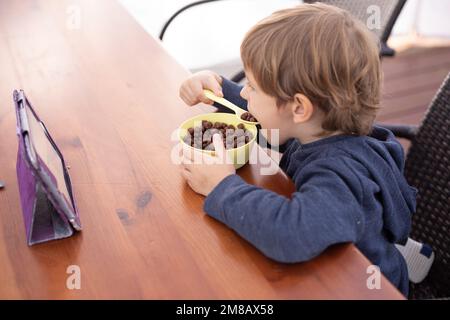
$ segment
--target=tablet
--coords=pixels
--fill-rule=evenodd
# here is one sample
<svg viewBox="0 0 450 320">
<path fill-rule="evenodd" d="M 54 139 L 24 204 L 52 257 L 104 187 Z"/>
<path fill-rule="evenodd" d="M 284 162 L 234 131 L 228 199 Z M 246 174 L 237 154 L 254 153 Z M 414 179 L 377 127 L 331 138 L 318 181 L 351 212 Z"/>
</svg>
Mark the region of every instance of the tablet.
<svg viewBox="0 0 450 320">
<path fill-rule="evenodd" d="M 75 231 L 81 231 L 81 225 L 75 204 L 70 177 L 62 154 L 43 123 L 27 99 L 24 92 L 22 90 L 13 92 L 16 110 L 19 146 L 17 169 L 21 199 L 29 241 L 33 243 L 70 236 Z"/>
</svg>

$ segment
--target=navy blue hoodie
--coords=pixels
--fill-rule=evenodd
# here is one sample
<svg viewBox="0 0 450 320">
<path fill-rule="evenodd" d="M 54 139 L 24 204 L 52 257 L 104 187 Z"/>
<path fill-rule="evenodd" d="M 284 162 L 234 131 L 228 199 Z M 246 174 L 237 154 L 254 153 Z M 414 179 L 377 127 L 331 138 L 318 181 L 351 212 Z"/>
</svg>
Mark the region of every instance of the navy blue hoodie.
<svg viewBox="0 0 450 320">
<path fill-rule="evenodd" d="M 410 187 L 403 176 L 404 156 L 402 147 L 390 131 L 379 127 L 374 127 L 370 136 L 357 136 L 343 135 L 333 136 L 303 145 L 297 140 L 290 140 L 286 145 L 280 164 L 281 169 L 292 179 L 297 191 L 287 198 L 271 191 L 248 184 L 237 175 L 230 175 L 217 185 L 205 200 L 204 207 L 205 212 L 233 229 L 267 256 L 279 262 L 292 263 L 307 261 L 317 256 L 332 244 L 351 242 L 375 265 L 379 266 L 382 273 L 406 296 L 408 292 L 408 276 L 406 263 L 394 244 L 406 241 L 410 230 L 411 216 L 415 210 L 416 189 Z M 246 101 L 239 97 L 240 87 L 224 78 L 223 83 L 224 96 L 239 105 L 246 106 Z"/>
</svg>

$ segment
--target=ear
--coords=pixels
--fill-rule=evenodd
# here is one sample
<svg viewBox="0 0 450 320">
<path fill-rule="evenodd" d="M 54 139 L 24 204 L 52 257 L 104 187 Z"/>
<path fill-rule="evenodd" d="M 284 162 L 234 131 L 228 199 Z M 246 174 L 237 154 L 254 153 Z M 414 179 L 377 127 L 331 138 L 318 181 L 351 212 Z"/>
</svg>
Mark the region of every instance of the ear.
<svg viewBox="0 0 450 320">
<path fill-rule="evenodd" d="M 294 100 L 291 106 L 291 110 L 293 118 L 294 123 L 303 123 L 307 121 L 312 118 L 312 117 L 314 110 L 313 104 L 311 102 L 305 95 L 298 93 L 294 95 Z"/>
</svg>

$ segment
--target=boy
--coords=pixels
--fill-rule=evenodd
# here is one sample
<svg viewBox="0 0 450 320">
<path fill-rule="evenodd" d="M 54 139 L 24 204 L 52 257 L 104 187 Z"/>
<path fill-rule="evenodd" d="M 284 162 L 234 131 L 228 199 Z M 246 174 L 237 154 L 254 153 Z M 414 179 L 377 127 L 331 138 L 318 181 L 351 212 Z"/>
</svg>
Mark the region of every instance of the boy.
<svg viewBox="0 0 450 320">
<path fill-rule="evenodd" d="M 246 35 L 241 46 L 241 54 L 248 82 L 242 90 L 239 86 L 209 71 L 194 74 L 181 85 L 180 97 L 189 105 L 212 102 L 203 96 L 202 89 L 209 89 L 241 106 L 246 105 L 264 129 L 279 129 L 279 142 L 285 150 L 279 165 L 295 183 L 296 191 L 290 199 L 246 183 L 236 173 L 232 164 L 193 164 L 188 158 L 183 161 L 182 174 L 194 191 L 207 196 L 203 207 L 206 213 L 224 223 L 250 242 L 267 256 L 278 261 L 292 263 L 310 260 L 335 243 L 353 242 L 404 295 L 408 294 L 408 276 L 406 263 L 394 244 L 405 242 L 409 233 L 411 216 L 415 209 L 416 190 L 409 186 L 403 175 L 404 157 L 402 148 L 390 131 L 373 125 L 379 105 L 381 76 L 378 48 L 370 32 L 343 10 L 323 4 L 309 4 L 276 12 L 253 27 Z M 214 136 L 214 144 L 220 156 L 224 155 L 219 136 Z"/>
</svg>

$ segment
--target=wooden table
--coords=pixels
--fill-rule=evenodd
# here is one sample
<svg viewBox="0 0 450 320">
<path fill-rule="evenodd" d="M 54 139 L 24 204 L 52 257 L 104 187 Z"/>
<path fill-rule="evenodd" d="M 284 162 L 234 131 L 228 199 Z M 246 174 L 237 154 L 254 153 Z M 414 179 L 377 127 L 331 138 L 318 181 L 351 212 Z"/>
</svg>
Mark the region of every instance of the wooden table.
<svg viewBox="0 0 450 320">
<path fill-rule="evenodd" d="M 5 189 L 0 191 L 0 298 L 18 298 L 71 299 L 75 298 L 250 299 L 356 298 L 401 299 L 401 294 L 383 277 L 380 290 L 370 290 L 366 287 L 368 260 L 352 245 L 340 245 L 329 249 L 311 262 L 292 265 L 283 265 L 266 258 L 247 242 L 225 226 L 204 214 L 202 210 L 203 198 L 190 190 L 180 177 L 178 168 L 169 158 L 173 145 L 171 134 L 183 120 L 195 114 L 211 110 L 208 106 L 187 108 L 178 97 L 178 87 L 189 73 L 173 60 L 158 42 L 146 33 L 119 4 L 112 0 L 81 1 L 41 0 L 0 1 L 0 176 L 7 184 Z M 68 162 L 84 231 L 73 238 L 27 247 L 15 171 L 17 144 L 12 94 L 14 88 L 23 88 L 59 145 Z M 238 172 L 248 181 L 288 196 L 294 190 L 290 181 L 281 173 L 273 176 L 260 176 L 260 165 L 248 165 Z M 81 269 L 81 290 L 66 289 L 68 265 L 78 265 Z M 81 14 L 81 28 L 72 28 L 71 15 L 78 10 Z"/>
</svg>

